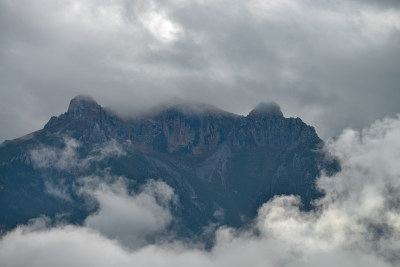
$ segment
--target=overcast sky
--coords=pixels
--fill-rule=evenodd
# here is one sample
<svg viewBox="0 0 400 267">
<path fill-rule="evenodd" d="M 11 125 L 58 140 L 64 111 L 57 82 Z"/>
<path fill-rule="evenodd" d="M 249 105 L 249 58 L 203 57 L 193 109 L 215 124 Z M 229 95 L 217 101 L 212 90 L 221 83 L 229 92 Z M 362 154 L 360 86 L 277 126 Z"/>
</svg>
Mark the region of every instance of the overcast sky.
<svg viewBox="0 0 400 267">
<path fill-rule="evenodd" d="M 322 138 L 338 135 L 344 127 L 360 128 L 368 125 L 376 119 L 400 113 L 400 1 L 359 1 L 355 0 L 335 1 L 280 0 L 276 1 L 158 1 L 98 0 L 57 1 L 51 0 L 0 0 L 0 142 L 18 137 L 42 128 L 51 116 L 65 112 L 72 97 L 81 94 L 91 94 L 101 105 L 115 107 L 123 111 L 143 109 L 175 97 L 212 104 L 223 109 L 245 115 L 261 101 L 274 101 L 280 104 L 285 116 L 300 117 L 307 123 L 315 126 Z"/>
</svg>

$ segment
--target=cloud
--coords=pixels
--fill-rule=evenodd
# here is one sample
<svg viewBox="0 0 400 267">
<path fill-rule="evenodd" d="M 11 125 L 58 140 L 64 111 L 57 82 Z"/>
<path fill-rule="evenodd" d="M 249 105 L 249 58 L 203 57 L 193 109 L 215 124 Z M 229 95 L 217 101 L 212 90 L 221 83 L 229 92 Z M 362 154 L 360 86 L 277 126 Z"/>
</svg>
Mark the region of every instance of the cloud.
<svg viewBox="0 0 400 267">
<path fill-rule="evenodd" d="M 95 162 L 99 162 L 105 159 L 110 158 L 115 158 L 120 157 L 126 155 L 126 151 L 124 149 L 122 145 L 125 145 L 118 143 L 116 140 L 112 139 L 108 141 L 107 142 L 95 145 L 86 158 L 84 158 L 80 164 L 83 167 L 88 167 L 91 163 Z"/>
<path fill-rule="evenodd" d="M 61 173 L 61 177 L 60 175 L 49 174 L 44 176 L 44 180 L 45 192 L 54 197 L 70 202 L 72 201 L 71 196 L 71 185 L 63 175 L 73 174 L 76 175 L 80 172 L 82 176 L 96 163 L 111 158 L 115 158 L 126 155 L 126 153 L 121 144 L 114 140 L 110 140 L 100 144 L 95 144 L 88 153 L 83 155 L 78 151 L 82 144 L 75 139 L 67 136 L 59 136 L 59 138 L 64 145 L 60 147 L 40 144 L 38 148 L 33 149 L 28 152 L 30 161 L 29 161 L 35 169 L 46 171 L 54 169 Z M 107 170 L 100 170 L 99 175 L 108 175 Z"/>
<path fill-rule="evenodd" d="M 57 198 L 59 198 L 69 202 L 72 201 L 72 200 L 68 192 L 68 188 L 65 184 L 64 185 L 65 181 L 64 179 L 58 179 L 57 184 L 53 183 L 49 181 L 45 181 L 44 186 L 45 184 L 45 192 Z"/>
<path fill-rule="evenodd" d="M 65 147 L 61 149 L 53 147 L 44 147 L 36 149 L 30 151 L 30 158 L 32 163 L 35 168 L 54 168 L 60 170 L 68 170 L 73 168 L 79 165 L 76 150 L 80 145 L 78 141 L 74 139 L 70 138 L 64 138 Z"/>
<path fill-rule="evenodd" d="M 400 219 L 399 199 L 400 191 L 400 169 L 396 161 L 400 155 L 400 143 L 398 139 L 400 132 L 400 115 L 395 118 L 387 118 L 376 122 L 368 128 L 364 129 L 361 133 L 353 130 L 346 130 L 335 140 L 331 140 L 324 148 L 337 157 L 341 162 L 341 171 L 332 177 L 322 176 L 318 181 L 318 187 L 327 195 L 317 202 L 317 210 L 313 212 L 302 212 L 298 210 L 299 200 L 293 197 L 278 197 L 263 206 L 259 212 L 259 228 L 267 236 L 272 236 L 300 248 L 303 254 L 313 251 L 322 252 L 339 252 L 350 251 L 362 255 L 374 255 L 377 259 L 382 258 L 388 263 L 399 264 L 400 260 L 398 256 L 400 251 L 400 229 L 398 223 Z"/>
<path fill-rule="evenodd" d="M 149 12 L 149 13 L 142 16 L 142 21 L 144 25 L 154 36 L 154 37 L 163 42 L 166 43 L 172 42 L 178 39 L 178 35 L 182 33 L 182 28 L 178 25 L 171 22 L 164 14 L 160 13 L 153 12 Z"/>
<path fill-rule="evenodd" d="M 73 138 L 66 136 L 61 137 L 64 145 L 61 149 L 55 146 L 47 146 L 43 145 L 39 148 L 33 149 L 29 152 L 31 162 L 35 168 L 42 169 L 54 168 L 60 171 L 73 171 L 77 169 L 86 169 L 94 162 L 99 162 L 107 158 L 114 157 L 119 157 L 125 155 L 126 153 L 120 144 L 114 140 L 110 140 L 104 143 L 96 145 L 89 151 L 88 155 L 84 157 L 80 156 L 77 150 L 81 145 L 79 141 Z"/>
<path fill-rule="evenodd" d="M 325 137 L 337 135 L 344 127 L 351 126 L 361 128 L 380 117 L 397 114 L 400 96 L 398 92 L 399 74 L 400 6 L 393 1 L 320 1 L 296 0 L 274 1 L 126 1 L 85 0 L 57 2 L 48 0 L 36 1 L 14 1 L 0 0 L 0 101 L 3 111 L 0 115 L 0 140 L 17 137 L 41 128 L 50 117 L 65 112 L 69 99 L 80 94 L 90 94 L 104 106 L 113 106 L 121 112 L 130 113 L 175 97 L 209 103 L 236 113 L 245 114 L 261 101 L 274 101 L 280 104 L 285 115 L 303 118 L 307 122 L 316 126 L 318 133 Z"/>
<path fill-rule="evenodd" d="M 114 177 L 107 170 L 102 170 L 91 176 L 80 178 L 71 186 L 75 194 L 84 196 L 90 209 L 95 209 L 97 205 L 99 210 L 85 218 L 84 225 L 90 228 L 97 230 L 107 237 L 118 240 L 130 248 L 139 247 L 164 230 L 171 224 L 173 218 L 169 208 L 178 206 L 178 199 L 171 187 L 160 181 L 148 180 L 136 193 L 129 189 L 135 182 L 123 177 Z M 81 155 L 78 150 L 82 144 L 75 139 L 65 136 L 60 138 L 64 145 L 63 147 L 47 146 L 42 145 L 38 148 L 30 151 L 30 158 L 33 166 L 38 169 L 55 169 L 63 173 L 75 173 L 79 171 L 83 174 L 90 168 L 92 163 L 100 162 L 108 158 L 112 158 L 127 155 L 121 144 L 113 140 L 96 145 L 85 155 Z M 70 187 L 65 184 L 66 180 L 62 176 L 55 179 L 46 178 L 45 185 L 45 192 L 55 197 L 68 201 L 72 201 Z"/>
<path fill-rule="evenodd" d="M 155 234 L 165 231 L 167 226 L 172 222 L 172 216 L 170 210 L 171 205 L 176 205 L 178 200 L 171 187 L 164 183 L 159 181 L 149 180 L 138 193 L 130 193 L 127 188 L 129 182 L 126 178 L 120 177 L 116 178 L 110 177 L 86 177 L 81 181 L 85 184 L 80 189 L 81 192 L 95 199 L 99 206 L 99 210 L 85 219 L 84 225 L 90 228 L 95 229 L 110 238 L 119 240 L 125 245 L 131 248 L 140 246 L 147 243 L 149 238 L 154 237 Z M 112 181 L 105 182 L 104 179 Z"/>
<path fill-rule="evenodd" d="M 29 226 L 21 226 L 13 231 L 7 233 L 0 239 L 0 259 L 4 266 L 85 266 L 89 265 L 104 266 L 131 266 L 132 264 L 142 266 L 185 266 L 189 263 L 193 266 L 359 266 L 399 266 L 400 238 L 400 169 L 398 162 L 400 155 L 400 116 L 380 120 L 360 132 L 348 129 L 336 138 L 328 142 L 325 149 L 341 160 L 341 171 L 330 177 L 323 175 L 318 180 L 318 187 L 326 193 L 325 197 L 316 202 L 316 209 L 308 212 L 300 210 L 300 198 L 293 196 L 277 196 L 260 208 L 253 226 L 246 230 L 223 227 L 218 228 L 215 234 L 215 246 L 209 251 L 198 248 L 189 241 L 175 240 L 159 240 L 155 243 L 130 248 L 119 241 L 126 233 L 131 239 L 136 234 L 158 232 L 172 221 L 167 207 L 175 201 L 172 189 L 162 183 L 151 181 L 136 194 L 128 194 L 126 179 L 118 178 L 111 181 L 87 178 L 83 188 L 99 201 L 100 207 L 99 213 L 89 216 L 84 226 L 63 226 L 43 227 L 43 220 L 35 221 Z"/>
</svg>

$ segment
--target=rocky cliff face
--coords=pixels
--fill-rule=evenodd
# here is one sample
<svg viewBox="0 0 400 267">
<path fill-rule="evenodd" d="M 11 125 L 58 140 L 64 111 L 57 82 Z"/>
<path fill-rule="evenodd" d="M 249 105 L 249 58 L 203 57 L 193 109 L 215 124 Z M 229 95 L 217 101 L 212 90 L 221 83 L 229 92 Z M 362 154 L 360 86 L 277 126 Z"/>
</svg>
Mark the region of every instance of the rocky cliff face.
<svg viewBox="0 0 400 267">
<path fill-rule="evenodd" d="M 239 116 L 204 104 L 184 104 L 174 105 L 134 119 L 124 119 L 101 107 L 91 97 L 79 96 L 71 100 L 67 112 L 57 117 L 52 117 L 42 130 L 34 133 L 28 138 L 10 141 L 0 146 L 0 223 L 5 228 L 9 228 L 41 214 L 52 216 L 63 213 L 70 213 L 69 221 L 78 223 L 94 210 L 81 203 L 85 201 L 74 189 L 77 179 L 84 176 L 97 175 L 104 171 L 125 177 L 140 185 L 149 179 L 161 180 L 171 186 L 179 197 L 180 208 L 174 211 L 174 215 L 179 218 L 179 227 L 186 233 L 196 233 L 211 223 L 241 226 L 254 217 L 259 206 L 277 194 L 300 194 L 306 208 L 310 208 L 310 201 L 320 196 L 315 187 L 315 180 L 322 168 L 328 166 L 322 154 L 317 151 L 322 142 L 318 137 L 313 127 L 307 125 L 298 118 L 285 118 L 276 103 L 261 103 L 246 116 Z M 68 198 L 61 198 L 48 193 L 48 184 L 57 187 L 61 186 Z M 105 157 L 103 151 L 114 151 L 117 156 Z M 215 216 L 217 210 L 224 216 Z M 113 150 L 107 147 L 113 143 Z M 41 166 L 36 162 L 41 158 Z"/>
<path fill-rule="evenodd" d="M 145 116 L 135 120 L 124 120 L 105 110 L 89 97 L 85 96 L 78 96 L 71 101 L 67 112 L 58 117 L 52 117 L 44 127 L 46 131 L 62 132 L 74 126 L 79 135 L 75 136 L 80 140 L 90 143 L 101 142 L 112 139 L 122 142 L 130 140 L 139 148 L 169 153 L 184 152 L 197 154 L 214 149 L 223 143 L 239 147 L 258 146 L 256 147 L 297 145 L 301 143 L 321 142 L 313 127 L 307 125 L 298 118 L 285 118 L 277 104 L 273 103 L 261 103 L 245 117 L 229 113 L 210 106 L 198 104 L 182 104 L 169 107 L 155 114 Z"/>
</svg>

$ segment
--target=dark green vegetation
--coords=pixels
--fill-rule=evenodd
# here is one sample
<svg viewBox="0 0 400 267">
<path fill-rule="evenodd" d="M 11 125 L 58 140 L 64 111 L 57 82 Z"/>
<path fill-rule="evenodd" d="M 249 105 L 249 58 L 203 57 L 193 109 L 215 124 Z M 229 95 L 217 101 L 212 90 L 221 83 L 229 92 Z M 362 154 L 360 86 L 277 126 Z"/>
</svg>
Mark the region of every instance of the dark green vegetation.
<svg viewBox="0 0 400 267">
<path fill-rule="evenodd" d="M 241 227 L 254 218 L 259 207 L 274 195 L 293 194 L 301 196 L 305 209 L 311 208 L 310 202 L 322 195 L 315 189 L 315 180 L 322 168 L 332 169 L 319 151 L 322 143 L 312 127 L 305 124 L 298 118 L 285 118 L 276 104 L 260 104 L 247 116 L 241 116 L 222 111 L 210 106 L 197 104 L 190 105 L 184 104 L 170 106 L 134 119 L 123 119 L 104 109 L 89 97 L 80 96 L 72 99 L 68 111 L 58 117 L 52 117 L 43 129 L 24 137 L 3 143 L 0 147 L 0 222 L 2 229 L 10 229 L 33 218 L 43 215 L 73 223 L 81 224 L 87 215 L 96 211 L 96 205 L 89 205 L 79 189 L 81 177 L 93 175 L 101 177 L 110 176 L 124 176 L 130 180 L 130 190 L 134 191 L 149 179 L 160 180 L 172 187 L 180 202 L 171 211 L 176 219 L 171 226 L 183 235 L 200 233 L 205 227 L 213 223 Z"/>
</svg>

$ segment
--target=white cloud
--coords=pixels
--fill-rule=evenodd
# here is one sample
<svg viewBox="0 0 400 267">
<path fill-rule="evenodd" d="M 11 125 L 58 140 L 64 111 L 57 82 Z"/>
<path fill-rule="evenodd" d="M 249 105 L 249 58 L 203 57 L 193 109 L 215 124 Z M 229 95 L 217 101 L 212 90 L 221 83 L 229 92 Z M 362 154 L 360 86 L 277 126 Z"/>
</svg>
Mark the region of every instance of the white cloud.
<svg viewBox="0 0 400 267">
<path fill-rule="evenodd" d="M 163 13 L 158 12 L 150 12 L 142 16 L 142 21 L 144 25 L 151 33 L 156 38 L 164 43 L 168 43 L 177 40 L 179 36 L 183 32 L 182 27 L 175 23 L 169 20 Z"/>
<path fill-rule="evenodd" d="M 95 145 L 86 158 L 82 159 L 79 165 L 84 168 L 90 165 L 90 163 L 95 162 L 99 162 L 107 158 L 115 158 L 120 157 L 126 155 L 126 153 L 122 145 L 117 142 L 117 141 L 113 139 L 106 142 Z"/>
<path fill-rule="evenodd" d="M 87 156 L 83 158 L 79 156 L 77 150 L 81 145 L 81 143 L 75 139 L 68 137 L 63 137 L 64 147 L 60 148 L 53 146 L 45 146 L 29 151 L 31 161 L 34 167 L 42 169 L 53 168 L 63 171 L 73 171 L 76 169 L 84 169 L 89 167 L 92 162 L 99 162 L 107 158 L 114 157 L 119 157 L 125 155 L 126 153 L 121 145 L 116 140 L 111 140 L 100 144 L 94 145 L 93 149 L 89 152 Z"/>
<path fill-rule="evenodd" d="M 67 191 L 68 186 L 65 186 L 64 182 L 66 182 L 62 179 L 59 179 L 55 185 L 54 183 L 47 181 L 45 181 L 45 192 L 57 198 L 63 199 L 63 200 L 67 201 L 71 201 L 71 198 Z"/>
<path fill-rule="evenodd" d="M 141 191 L 135 194 L 129 193 L 127 187 L 129 181 L 123 177 L 115 178 L 110 177 L 106 180 L 113 180 L 106 183 L 104 177 L 87 177 L 83 179 L 85 185 L 81 188 L 81 192 L 94 198 L 99 203 L 99 211 L 87 217 L 84 223 L 85 226 L 99 231 L 110 238 L 119 240 L 125 245 L 131 248 L 140 246 L 146 243 L 146 239 L 166 229 L 173 219 L 169 209 L 172 204 L 177 204 L 177 198 L 174 194 L 173 189 L 164 183 L 150 180 L 144 185 Z"/>
<path fill-rule="evenodd" d="M 61 149 L 53 147 L 44 147 L 36 149 L 30 151 L 30 157 L 34 167 L 39 168 L 55 168 L 61 170 L 67 170 L 71 169 L 75 167 L 79 164 L 76 152 L 76 149 L 81 145 L 78 141 L 74 139 L 65 137 L 64 140 L 65 148 Z"/>
</svg>

